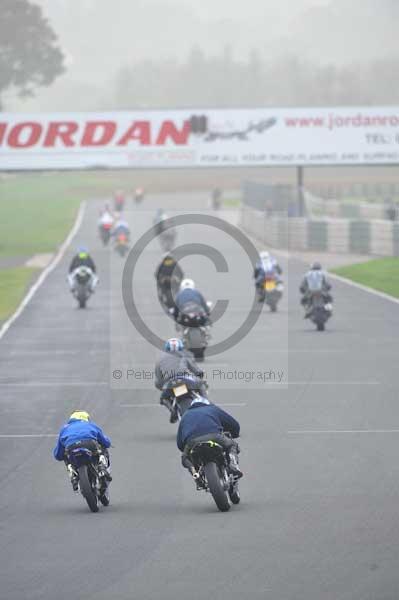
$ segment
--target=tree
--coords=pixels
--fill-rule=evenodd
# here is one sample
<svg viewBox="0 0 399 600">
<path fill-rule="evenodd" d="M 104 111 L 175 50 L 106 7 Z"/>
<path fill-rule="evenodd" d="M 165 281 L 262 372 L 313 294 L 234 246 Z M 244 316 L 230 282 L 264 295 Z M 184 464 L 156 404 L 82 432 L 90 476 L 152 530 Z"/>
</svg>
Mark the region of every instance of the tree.
<svg viewBox="0 0 399 600">
<path fill-rule="evenodd" d="M 0 0 L 0 109 L 2 105 L 1 97 L 5 90 L 15 88 L 20 97 L 32 96 L 36 87 L 50 85 L 58 76 L 64 72 L 64 56 L 57 43 L 58 39 L 48 22 L 43 16 L 41 8 L 27 0 Z"/>
</svg>

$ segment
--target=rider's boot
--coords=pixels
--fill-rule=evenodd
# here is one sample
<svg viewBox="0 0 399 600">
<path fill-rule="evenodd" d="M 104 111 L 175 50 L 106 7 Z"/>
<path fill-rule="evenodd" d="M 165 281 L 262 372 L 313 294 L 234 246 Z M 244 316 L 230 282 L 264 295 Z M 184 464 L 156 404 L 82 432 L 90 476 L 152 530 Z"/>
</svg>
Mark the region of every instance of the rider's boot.
<svg viewBox="0 0 399 600">
<path fill-rule="evenodd" d="M 99 457 L 99 461 L 100 470 L 99 468 L 100 474 L 100 475 L 104 477 L 108 482 L 112 481 L 112 477 L 110 471 L 110 467 L 107 459 L 102 453 Z"/>
<path fill-rule="evenodd" d="M 79 480 L 78 475 L 76 471 L 71 464 L 67 464 L 67 469 L 71 484 L 74 491 L 77 492 L 79 488 L 78 483 Z"/>
<path fill-rule="evenodd" d="M 243 477 L 243 472 L 239 469 L 237 454 L 231 451 L 230 450 L 229 456 L 230 462 L 229 467 L 231 474 L 237 478 L 238 479 L 242 477 Z"/>
</svg>

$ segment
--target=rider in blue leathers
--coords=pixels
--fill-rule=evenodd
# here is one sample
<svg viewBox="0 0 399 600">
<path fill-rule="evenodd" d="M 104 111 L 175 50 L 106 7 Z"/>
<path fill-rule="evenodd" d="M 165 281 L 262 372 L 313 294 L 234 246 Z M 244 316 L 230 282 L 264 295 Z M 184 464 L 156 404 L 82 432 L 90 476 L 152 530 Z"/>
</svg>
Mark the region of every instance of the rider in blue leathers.
<svg viewBox="0 0 399 600">
<path fill-rule="evenodd" d="M 90 420 L 89 414 L 85 411 L 74 411 L 71 415 L 67 423 L 61 428 L 56 446 L 53 451 L 54 458 L 59 461 L 64 461 L 66 465 L 71 478 L 71 482 L 74 490 L 78 490 L 77 481 L 77 477 L 68 461 L 68 450 L 75 445 L 83 446 L 99 453 L 99 457 L 104 456 L 105 475 L 109 482 L 112 480 L 109 470 L 109 454 L 107 450 L 111 445 L 111 441 L 97 424 Z"/>
<path fill-rule="evenodd" d="M 203 295 L 195 288 L 195 284 L 193 280 L 189 279 L 186 279 L 181 282 L 180 290 L 176 296 L 175 301 L 174 315 L 177 322 L 180 313 L 184 312 L 185 307 L 189 305 L 195 305 L 199 306 L 204 310 L 207 317 L 209 317 L 210 309 Z"/>
<path fill-rule="evenodd" d="M 129 225 L 125 219 L 121 218 L 120 218 L 114 223 L 114 228 L 112 232 L 112 236 L 117 239 L 118 235 L 122 234 L 126 235 L 126 236 L 129 241 L 130 235 L 130 230 Z"/>
</svg>

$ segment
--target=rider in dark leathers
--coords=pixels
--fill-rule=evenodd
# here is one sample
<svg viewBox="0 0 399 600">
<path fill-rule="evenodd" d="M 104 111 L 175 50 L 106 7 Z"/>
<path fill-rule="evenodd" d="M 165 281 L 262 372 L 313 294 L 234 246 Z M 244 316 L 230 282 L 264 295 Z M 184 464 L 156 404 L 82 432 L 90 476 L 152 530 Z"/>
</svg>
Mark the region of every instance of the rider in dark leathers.
<svg viewBox="0 0 399 600">
<path fill-rule="evenodd" d="M 301 303 L 304 307 L 306 311 L 305 314 L 305 318 L 307 318 L 311 315 L 312 309 L 312 294 L 318 287 L 321 292 L 326 303 L 332 303 L 333 299 L 330 293 L 331 285 L 327 278 L 326 274 L 322 269 L 320 262 L 314 262 L 311 266 L 309 271 L 305 275 L 299 288 L 302 295 Z"/>
<path fill-rule="evenodd" d="M 91 270 L 90 289 L 92 293 L 94 292 L 99 280 L 96 274 L 96 266 L 86 247 L 82 245 L 78 250 L 77 254 L 73 258 L 70 264 L 68 276 L 68 281 L 71 291 L 73 292 L 75 288 L 75 271 L 81 267 L 84 266 Z"/>
<path fill-rule="evenodd" d="M 174 276 L 181 281 L 183 279 L 184 275 L 183 271 L 174 257 L 172 253 L 167 253 L 162 260 L 155 273 L 158 285 L 163 278 L 169 278 Z"/>
<path fill-rule="evenodd" d="M 194 280 L 186 279 L 181 282 L 180 290 L 176 297 L 175 302 L 174 315 L 176 322 L 180 322 L 181 315 L 188 311 L 188 312 L 192 311 L 192 307 L 198 306 L 204 311 L 206 320 L 209 324 L 210 309 L 203 295 L 195 287 Z"/>
<path fill-rule="evenodd" d="M 69 269 L 69 273 L 71 273 L 81 266 L 85 266 L 91 269 L 96 274 L 96 266 L 93 260 L 88 251 L 86 247 L 81 247 L 71 261 Z"/>
<path fill-rule="evenodd" d="M 167 298 L 170 299 L 168 308 L 172 308 L 172 301 L 178 291 L 184 275 L 183 271 L 174 257 L 171 253 L 167 253 L 162 260 L 155 273 L 155 277 L 157 282 L 157 286 L 161 293 L 165 293 Z"/>
<path fill-rule="evenodd" d="M 166 343 L 162 354 L 155 367 L 155 385 L 160 391 L 170 381 L 180 377 L 190 382 L 190 389 L 195 390 L 206 396 L 206 385 L 202 380 L 204 373 L 187 352 L 185 352 L 182 340 L 175 338 L 171 338 Z M 172 413 L 172 406 L 171 402 L 168 398 L 161 395 L 160 404 L 166 406 L 171 413 L 171 422 L 175 422 L 178 416 Z"/>
<path fill-rule="evenodd" d="M 231 472 L 238 477 L 242 477 L 242 473 L 238 465 L 238 459 L 239 447 L 237 442 L 232 438 L 238 438 L 240 433 L 240 424 L 229 414 L 217 406 L 210 403 L 208 399 L 198 395 L 192 402 L 190 407 L 184 414 L 180 422 L 177 434 L 177 446 L 182 453 L 182 465 L 193 473 L 193 464 L 189 457 L 191 450 L 198 442 L 212 440 L 220 444 L 225 450 L 228 456 Z M 226 431 L 231 437 L 225 435 Z"/>
</svg>

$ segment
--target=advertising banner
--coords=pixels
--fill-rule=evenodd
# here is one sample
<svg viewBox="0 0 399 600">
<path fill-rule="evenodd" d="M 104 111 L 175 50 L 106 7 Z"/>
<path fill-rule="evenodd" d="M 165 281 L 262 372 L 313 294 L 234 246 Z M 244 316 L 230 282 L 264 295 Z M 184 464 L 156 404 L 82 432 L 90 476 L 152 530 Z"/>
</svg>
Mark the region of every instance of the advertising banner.
<svg viewBox="0 0 399 600">
<path fill-rule="evenodd" d="M 326 165 L 399 164 L 399 107 L 387 107 L 227 109 L 193 109 L 170 111 L 138 111 L 126 112 L 30 114 L 18 113 L 0 113 L 0 170 L 62 169 L 109 168 L 151 168 Z"/>
</svg>

